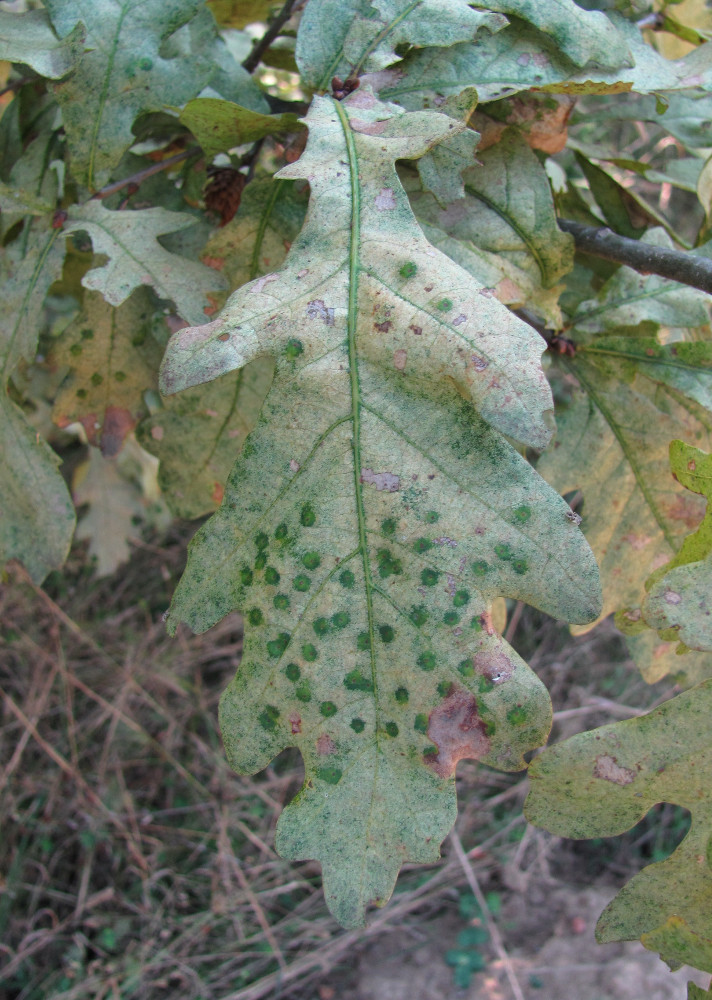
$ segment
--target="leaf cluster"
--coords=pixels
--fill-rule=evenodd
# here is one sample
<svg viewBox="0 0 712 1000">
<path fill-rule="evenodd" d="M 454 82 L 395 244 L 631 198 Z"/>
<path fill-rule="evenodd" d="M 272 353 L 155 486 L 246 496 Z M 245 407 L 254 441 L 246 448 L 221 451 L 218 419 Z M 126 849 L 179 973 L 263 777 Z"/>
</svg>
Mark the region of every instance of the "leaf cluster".
<svg viewBox="0 0 712 1000">
<path fill-rule="evenodd" d="M 203 631 L 237 608 L 245 619 L 244 659 L 220 706 L 228 759 L 243 774 L 261 769 L 285 746 L 298 746 L 305 761 L 305 786 L 279 819 L 276 844 L 285 857 L 320 859 L 328 904 L 344 925 L 359 926 L 369 905 L 386 903 L 402 863 L 435 861 L 456 812 L 454 770 L 462 757 L 514 771 L 546 740 L 551 720 L 549 693 L 494 626 L 493 609 L 502 598 L 526 602 L 585 631 L 613 612 L 647 681 L 668 677 L 689 690 L 645 717 L 576 738 L 537 757 L 529 816 L 569 836 L 621 831 L 658 800 L 690 806 L 697 822 L 662 874 L 639 875 L 602 917 L 602 938 L 639 937 L 673 964 L 688 960 L 712 972 L 709 783 L 702 778 L 711 743 L 701 720 L 712 680 L 712 528 L 704 506 L 712 488 L 712 345 L 709 295 L 699 288 L 579 250 L 563 219 L 678 253 L 682 264 L 711 258 L 712 25 L 649 11 L 644 0 L 582 4 L 541 0 L 310 0 L 305 4 L 211 0 L 47 0 L 42 10 L 0 10 L 0 57 L 8 66 L 0 120 L 0 234 L 5 295 L 0 327 L 3 392 L 0 401 L 0 556 L 21 561 L 37 583 L 63 564 L 74 534 L 76 506 L 89 505 L 77 537 L 88 538 L 100 573 L 112 573 L 127 555 L 126 538 L 166 513 L 190 519 L 213 514 L 197 533 L 167 621 Z M 89 446 L 92 459 L 74 483 L 64 483 L 56 450 L 69 432 Z"/>
</svg>

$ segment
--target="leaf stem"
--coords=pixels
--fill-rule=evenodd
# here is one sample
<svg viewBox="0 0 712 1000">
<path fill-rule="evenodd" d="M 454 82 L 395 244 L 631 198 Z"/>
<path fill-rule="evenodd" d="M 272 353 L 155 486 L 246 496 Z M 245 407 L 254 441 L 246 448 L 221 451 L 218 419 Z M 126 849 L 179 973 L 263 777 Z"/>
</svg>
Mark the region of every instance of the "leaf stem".
<svg viewBox="0 0 712 1000">
<path fill-rule="evenodd" d="M 628 266 L 643 274 L 655 274 L 712 294 L 712 260 L 689 252 L 655 246 L 616 234 L 606 227 L 598 228 L 585 225 L 571 220 L 558 218 L 559 228 L 573 236 L 577 250 Z"/>
<path fill-rule="evenodd" d="M 290 18 L 299 0 L 286 0 L 284 6 L 271 23 L 263 36 L 255 42 L 252 49 L 242 64 L 243 68 L 251 74 L 256 69 L 264 53 L 279 34 L 283 26 Z"/>
<path fill-rule="evenodd" d="M 177 154 L 141 170 L 130 176 L 107 185 L 95 193 L 90 200 L 106 198 L 128 186 L 138 187 L 145 179 L 166 169 L 173 165 L 186 159 L 191 155 L 200 152 L 199 147 L 191 146 Z"/>
</svg>

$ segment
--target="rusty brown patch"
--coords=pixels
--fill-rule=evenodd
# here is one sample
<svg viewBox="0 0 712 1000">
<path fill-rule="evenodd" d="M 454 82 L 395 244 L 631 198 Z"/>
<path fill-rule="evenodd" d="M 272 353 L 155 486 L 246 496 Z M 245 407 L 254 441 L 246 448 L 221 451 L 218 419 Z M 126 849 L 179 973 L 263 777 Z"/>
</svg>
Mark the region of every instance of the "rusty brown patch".
<svg viewBox="0 0 712 1000">
<path fill-rule="evenodd" d="M 113 458 L 120 452 L 126 438 L 135 426 L 137 421 L 127 409 L 114 406 L 107 406 L 105 411 L 103 425 L 101 432 L 101 451 L 105 458 Z"/>
<path fill-rule="evenodd" d="M 454 775 L 458 761 L 465 758 L 472 759 L 481 759 L 489 751 L 490 741 L 485 734 L 485 726 L 478 714 L 477 703 L 473 695 L 467 691 L 453 685 L 444 701 L 430 714 L 427 736 L 437 746 L 438 754 L 424 757 L 427 764 L 440 778 L 448 778 Z"/>
<path fill-rule="evenodd" d="M 215 481 L 213 486 L 213 490 L 211 496 L 212 501 L 217 505 L 221 504 L 224 494 L 224 487 L 222 483 Z"/>
<path fill-rule="evenodd" d="M 494 683 L 501 683 L 509 679 L 514 673 L 514 665 L 510 659 L 503 653 L 499 652 L 479 652 L 474 656 L 473 661 L 476 671 L 487 678 Z"/>
<path fill-rule="evenodd" d="M 321 734 L 316 743 L 316 750 L 319 755 L 329 755 L 336 752 L 336 746 L 334 741 L 327 733 Z"/>
<path fill-rule="evenodd" d="M 301 733 L 301 717 L 297 713 L 293 713 L 289 715 L 289 720 L 291 727 L 291 733 L 294 735 Z"/>
</svg>

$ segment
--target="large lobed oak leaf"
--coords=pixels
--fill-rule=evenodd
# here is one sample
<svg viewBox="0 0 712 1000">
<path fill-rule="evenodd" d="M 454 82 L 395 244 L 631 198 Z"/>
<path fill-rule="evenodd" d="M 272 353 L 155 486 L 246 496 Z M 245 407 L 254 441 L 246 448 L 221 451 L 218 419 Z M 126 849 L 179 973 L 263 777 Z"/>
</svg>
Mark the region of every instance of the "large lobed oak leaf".
<svg viewBox="0 0 712 1000">
<path fill-rule="evenodd" d="M 550 703 L 544 687 L 492 627 L 489 608 L 498 595 L 520 598 L 566 620 L 589 621 L 601 606 L 597 568 L 569 509 L 502 435 L 542 448 L 549 438 L 550 395 L 539 362 L 543 344 L 536 334 L 423 237 L 393 167 L 396 158 L 417 158 L 461 125 L 436 111 L 404 114 L 360 91 L 343 103 L 317 97 L 307 119 L 309 142 L 301 160 L 281 171 L 281 177 L 308 179 L 312 193 L 306 223 L 282 267 L 238 289 L 214 323 L 180 331 L 170 340 L 162 372 L 163 392 L 177 392 L 267 355 L 274 359 L 275 376 L 260 417 L 227 483 L 222 507 L 198 533 L 168 616 L 171 631 L 182 621 L 201 632 L 238 607 L 247 623 L 243 663 L 221 701 L 221 726 L 230 763 L 241 772 L 255 772 L 287 746 L 298 746 L 306 764 L 305 786 L 280 817 L 276 845 L 284 856 L 321 860 L 327 901 L 343 925 L 359 926 L 369 903 L 384 904 L 404 861 L 433 862 L 456 814 L 454 772 L 459 758 L 472 757 L 508 771 L 524 767 L 523 753 L 542 742 L 550 725 Z"/>
</svg>

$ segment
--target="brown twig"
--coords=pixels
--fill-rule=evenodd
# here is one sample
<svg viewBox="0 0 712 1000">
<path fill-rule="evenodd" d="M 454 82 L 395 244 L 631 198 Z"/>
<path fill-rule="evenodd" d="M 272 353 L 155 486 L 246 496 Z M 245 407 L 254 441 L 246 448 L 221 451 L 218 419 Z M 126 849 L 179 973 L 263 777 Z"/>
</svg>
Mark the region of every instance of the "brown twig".
<svg viewBox="0 0 712 1000">
<path fill-rule="evenodd" d="M 655 274 L 712 294 L 712 260 L 692 253 L 656 246 L 616 234 L 606 227 L 596 228 L 570 220 L 559 218 L 558 222 L 559 228 L 573 236 L 577 249 L 595 256 L 628 266 L 644 274 Z"/>
<path fill-rule="evenodd" d="M 30 83 L 39 79 L 38 77 L 29 76 L 23 77 L 13 81 L 0 90 L 0 97 L 4 96 L 7 93 L 17 90 L 27 83 Z"/>
<path fill-rule="evenodd" d="M 252 49 L 242 64 L 243 68 L 252 74 L 258 65 L 264 53 L 279 34 L 283 26 L 290 18 L 299 0 L 286 0 L 284 6 L 271 23 L 263 36 L 255 42 Z"/>
<path fill-rule="evenodd" d="M 460 838 L 455 828 L 450 835 L 450 840 L 453 846 L 454 852 L 459 862 L 469 886 L 473 893 L 481 912 L 495 950 L 501 962 L 507 976 L 515 1000 L 525 1000 L 499 930 L 492 919 L 486 899 L 480 887 L 473 867 L 463 848 Z"/>
<path fill-rule="evenodd" d="M 177 154 L 143 169 L 130 176 L 107 185 L 95 193 L 91 199 L 103 199 L 129 186 L 135 186 L 133 193 L 144 180 L 186 159 L 191 155 L 199 152 L 198 147 L 192 146 Z"/>
</svg>

